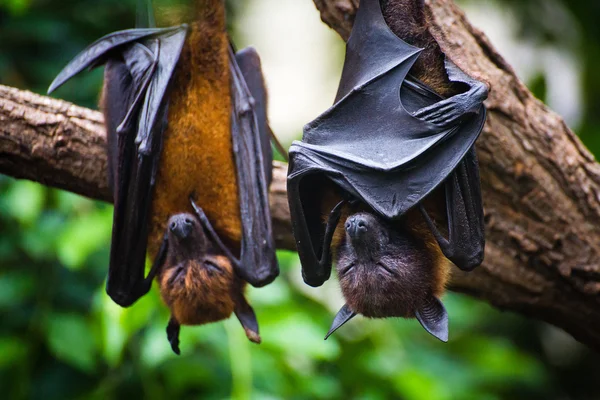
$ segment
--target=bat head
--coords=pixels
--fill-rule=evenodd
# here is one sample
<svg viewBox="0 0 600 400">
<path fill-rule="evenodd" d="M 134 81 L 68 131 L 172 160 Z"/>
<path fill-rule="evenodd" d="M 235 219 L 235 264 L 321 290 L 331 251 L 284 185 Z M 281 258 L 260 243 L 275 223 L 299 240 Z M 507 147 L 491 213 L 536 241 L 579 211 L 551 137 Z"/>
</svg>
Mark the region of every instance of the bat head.
<svg viewBox="0 0 600 400">
<path fill-rule="evenodd" d="M 348 217 L 345 222 L 345 237 L 337 251 L 336 258 L 336 266 L 343 294 L 350 309 L 365 316 L 377 318 L 390 317 L 413 317 L 424 301 L 434 292 L 437 263 L 441 262 L 420 235 L 421 232 L 404 223 L 394 224 L 389 223 L 371 213 L 359 212 Z"/>
<path fill-rule="evenodd" d="M 192 214 L 179 214 L 170 218 L 168 225 L 168 250 L 165 263 L 159 275 L 159 281 L 162 298 L 171 309 L 173 317 L 181 324 L 194 325 L 217 321 L 229 317 L 233 311 L 235 303 L 234 297 L 242 294 L 243 284 L 234 271 L 230 259 L 214 252 L 198 220 Z"/>
</svg>

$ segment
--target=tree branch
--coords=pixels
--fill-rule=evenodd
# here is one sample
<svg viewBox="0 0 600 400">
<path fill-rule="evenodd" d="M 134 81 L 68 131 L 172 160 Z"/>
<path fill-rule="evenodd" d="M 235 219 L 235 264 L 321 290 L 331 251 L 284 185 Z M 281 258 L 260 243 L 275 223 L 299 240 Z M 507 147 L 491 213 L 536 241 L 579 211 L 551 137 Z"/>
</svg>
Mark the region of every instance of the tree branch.
<svg viewBox="0 0 600 400">
<path fill-rule="evenodd" d="M 487 103 L 489 120 L 477 145 L 480 163 L 486 213 L 487 246 L 484 265 L 469 274 L 454 270 L 451 288 L 483 299 L 498 307 L 515 311 L 547 321 L 565 329 L 581 341 L 600 350 L 600 166 L 560 118 L 535 99 L 481 32 L 472 27 L 451 0 L 430 0 L 425 2 L 431 24 L 430 31 L 448 56 L 467 73 L 488 83 L 492 89 Z M 30 93 L 0 86 L 0 173 L 33 180 L 95 198 L 110 201 L 106 180 L 105 136 L 100 113 Z M 275 162 L 274 181 L 271 191 L 271 202 L 278 247 L 293 249 L 285 187 L 286 165 Z M 314 0 L 324 21 L 347 39 L 359 0 Z"/>
</svg>

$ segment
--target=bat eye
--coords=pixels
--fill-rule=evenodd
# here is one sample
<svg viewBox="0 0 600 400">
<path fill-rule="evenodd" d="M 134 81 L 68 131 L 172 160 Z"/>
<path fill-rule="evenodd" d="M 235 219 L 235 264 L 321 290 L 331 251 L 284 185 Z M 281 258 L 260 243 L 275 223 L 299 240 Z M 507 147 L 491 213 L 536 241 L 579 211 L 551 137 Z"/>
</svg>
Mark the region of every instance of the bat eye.
<svg viewBox="0 0 600 400">
<path fill-rule="evenodd" d="M 185 222 L 186 225 L 192 225 L 193 223 L 193 221 L 189 218 L 185 218 L 184 222 Z"/>
<path fill-rule="evenodd" d="M 352 224 L 350 222 L 346 222 L 345 227 L 346 230 L 349 230 L 350 229 Z"/>
<path fill-rule="evenodd" d="M 176 223 L 175 222 L 171 222 L 170 226 L 169 226 L 172 231 L 175 230 L 176 226 Z"/>
<path fill-rule="evenodd" d="M 221 267 L 216 264 L 212 262 L 207 260 L 205 263 L 205 266 L 211 271 L 217 272 L 221 274 L 223 273 L 223 271 Z"/>
</svg>

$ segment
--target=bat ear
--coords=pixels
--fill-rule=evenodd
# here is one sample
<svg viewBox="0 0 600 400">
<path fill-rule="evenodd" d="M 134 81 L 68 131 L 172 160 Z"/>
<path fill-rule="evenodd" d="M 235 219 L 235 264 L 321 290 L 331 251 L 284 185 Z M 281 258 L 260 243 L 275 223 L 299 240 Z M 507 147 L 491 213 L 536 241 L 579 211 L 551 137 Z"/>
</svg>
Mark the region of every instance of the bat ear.
<svg viewBox="0 0 600 400">
<path fill-rule="evenodd" d="M 252 307 L 248 304 L 242 294 L 239 299 L 237 299 L 236 305 L 234 311 L 244 330 L 248 339 L 253 342 L 259 344 L 261 343 L 261 338 L 259 334 L 259 330 L 258 323 L 257 319 Z"/>
<path fill-rule="evenodd" d="M 172 350 L 175 354 L 180 355 L 179 341 L 180 325 L 174 317 L 172 316 L 170 319 L 166 329 L 168 341 L 170 342 Z"/>
<path fill-rule="evenodd" d="M 440 300 L 431 295 L 424 305 L 418 310 L 415 313 L 416 318 L 421 324 L 425 330 L 443 342 L 448 342 L 448 315 L 443 305 Z"/>
<path fill-rule="evenodd" d="M 351 310 L 346 303 L 337 313 L 331 326 L 329 331 L 325 337 L 325 340 L 339 328 L 354 317 L 357 314 Z"/>
</svg>

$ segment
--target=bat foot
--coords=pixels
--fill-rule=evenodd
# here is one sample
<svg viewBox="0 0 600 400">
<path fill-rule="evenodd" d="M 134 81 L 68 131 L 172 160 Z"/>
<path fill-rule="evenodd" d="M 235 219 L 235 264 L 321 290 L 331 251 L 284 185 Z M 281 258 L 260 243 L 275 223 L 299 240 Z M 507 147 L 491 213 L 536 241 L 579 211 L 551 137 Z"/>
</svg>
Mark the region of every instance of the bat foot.
<svg viewBox="0 0 600 400">
<path fill-rule="evenodd" d="M 166 329 L 167 337 L 172 349 L 175 354 L 179 355 L 181 354 L 179 346 L 179 340 L 180 326 L 178 322 L 173 318 L 171 318 Z"/>
</svg>

